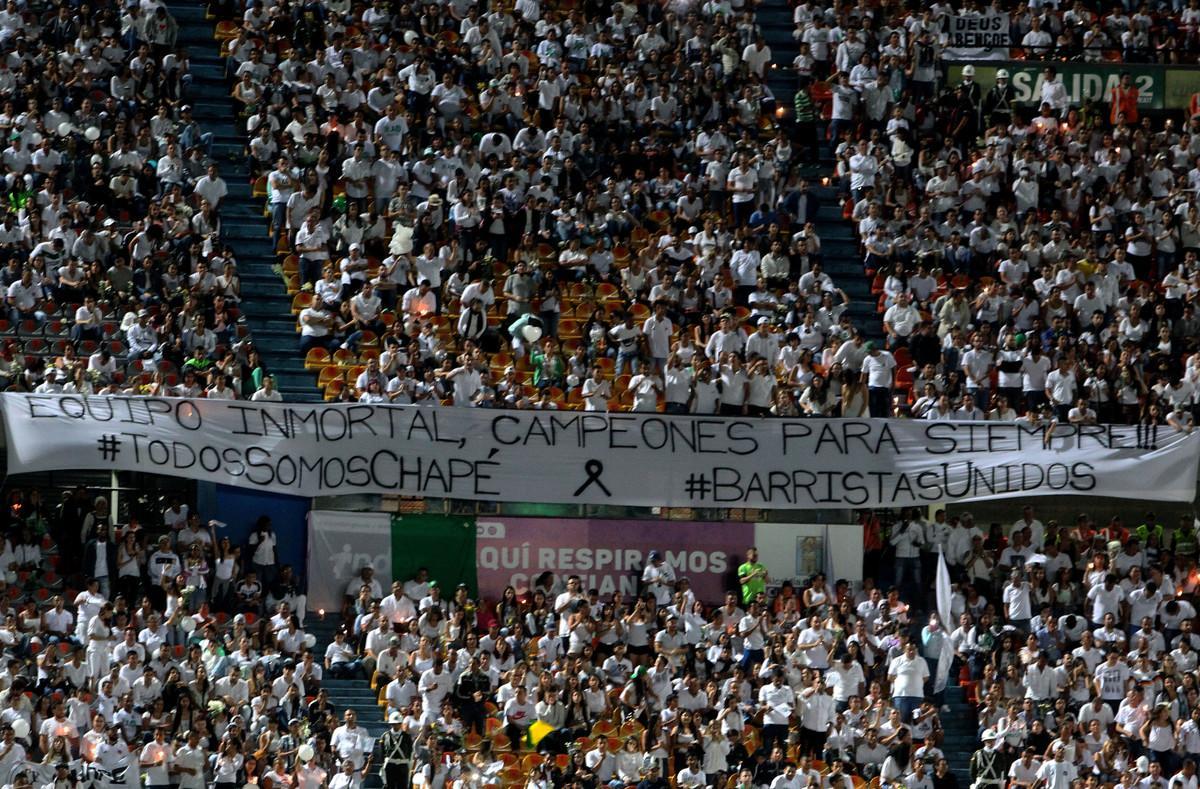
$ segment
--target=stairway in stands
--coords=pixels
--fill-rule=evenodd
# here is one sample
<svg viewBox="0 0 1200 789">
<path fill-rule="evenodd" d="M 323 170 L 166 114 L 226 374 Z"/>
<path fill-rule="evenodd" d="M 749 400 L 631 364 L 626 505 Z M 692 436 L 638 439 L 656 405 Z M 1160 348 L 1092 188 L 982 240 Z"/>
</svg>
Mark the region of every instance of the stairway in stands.
<svg viewBox="0 0 1200 789">
<path fill-rule="evenodd" d="M 379 738 L 387 728 L 381 708 L 376 704 L 377 694 L 370 689 L 367 679 L 339 680 L 326 677 L 321 684 L 328 692 L 330 702 L 338 712 L 339 721 L 346 708 L 355 709 L 359 726 L 364 727 L 372 737 Z M 313 649 L 314 653 L 322 662 L 326 647 L 334 640 L 334 633 L 341 624 L 340 617 L 334 613 L 322 619 L 315 612 L 309 612 L 305 621 L 305 632 L 316 637 L 317 643 Z M 362 785 L 364 789 L 383 786 L 379 776 L 379 766 L 376 762 Z"/>
<path fill-rule="evenodd" d="M 831 148 L 823 143 L 819 164 L 802 169 L 811 184 L 810 188 L 821 202 L 816 223 L 818 235 L 821 239 L 825 271 L 852 300 L 849 310 L 853 323 L 869 338 L 882 338 L 880 318 L 876 311 L 876 297 L 871 294 L 871 284 L 865 276 L 852 225 L 842 218 L 842 205 L 846 197 L 839 197 L 836 187 L 821 185 L 821 178 L 829 176 L 835 167 Z M 766 0 L 757 10 L 757 21 L 772 53 L 773 66 L 768 73 L 768 85 L 779 106 L 791 116 L 797 79 L 791 64 L 800 50 L 792 35 L 794 27 L 792 9 L 787 0 Z M 821 122 L 819 132 L 823 139 L 825 127 Z"/>
<path fill-rule="evenodd" d="M 232 245 L 237 257 L 243 296 L 241 307 L 255 344 L 268 371 L 275 375 L 277 387 L 288 401 L 313 401 L 319 399 L 313 374 L 306 371 L 298 351 L 295 321 L 290 309 L 291 302 L 282 279 L 273 269 L 276 263 L 275 251 L 266 231 L 267 225 L 262 213 L 264 199 L 253 196 L 244 154 L 245 136 L 239 130 L 231 107 L 230 88 L 224 74 L 225 64 L 220 55 L 220 43 L 214 38 L 215 22 L 206 18 L 204 4 L 171 0 L 166 4 L 179 24 L 178 40 L 188 48 L 193 79 L 188 98 L 193 105 L 194 117 L 205 130 L 215 134 L 213 154 L 230 191 L 221 210 L 223 240 Z"/>
<path fill-rule="evenodd" d="M 957 686 L 953 677 L 945 692 L 945 703 L 950 707 L 950 713 L 941 713 L 940 718 L 944 733 L 944 737 L 941 747 L 946 757 L 951 770 L 957 778 L 959 787 L 967 787 L 970 783 L 968 767 L 971 755 L 981 746 L 977 734 L 976 711 L 965 699 L 965 688 Z"/>
</svg>

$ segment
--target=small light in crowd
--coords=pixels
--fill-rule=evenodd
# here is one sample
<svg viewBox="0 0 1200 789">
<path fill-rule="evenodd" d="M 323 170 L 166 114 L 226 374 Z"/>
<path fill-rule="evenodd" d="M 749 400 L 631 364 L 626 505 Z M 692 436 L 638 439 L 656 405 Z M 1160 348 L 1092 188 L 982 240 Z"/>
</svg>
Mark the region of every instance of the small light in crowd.
<svg viewBox="0 0 1200 789">
<path fill-rule="evenodd" d="M 826 187 L 830 185 L 830 178 L 828 177 L 822 177 L 821 180 L 821 185 Z"/>
<path fill-rule="evenodd" d="M 781 119 L 785 116 L 786 112 L 785 108 L 781 106 L 777 108 L 775 113 L 777 118 Z"/>
<path fill-rule="evenodd" d="M 1064 134 L 1068 131 L 1069 127 L 1068 123 L 1064 122 L 1061 125 L 1061 130 Z"/>
<path fill-rule="evenodd" d="M 324 610 L 323 608 L 318 610 L 318 612 L 319 618 L 323 620 L 325 617 L 325 608 Z"/>
<path fill-rule="evenodd" d="M 778 69 L 779 67 L 777 63 L 772 63 L 771 66 L 772 69 Z"/>
</svg>

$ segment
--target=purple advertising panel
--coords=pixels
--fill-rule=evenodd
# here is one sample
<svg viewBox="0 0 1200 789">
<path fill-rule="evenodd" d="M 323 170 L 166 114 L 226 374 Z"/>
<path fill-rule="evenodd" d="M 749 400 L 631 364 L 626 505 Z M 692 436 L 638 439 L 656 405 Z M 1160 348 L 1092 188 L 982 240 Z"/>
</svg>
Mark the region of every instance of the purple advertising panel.
<svg viewBox="0 0 1200 789">
<path fill-rule="evenodd" d="M 560 578 L 578 574 L 585 590 L 598 589 L 603 599 L 618 591 L 627 596 L 636 593 L 646 557 L 653 549 L 661 552 L 678 577 L 687 577 L 697 598 L 708 602 L 721 601 L 724 590 L 735 584 L 731 579 L 747 548 L 753 544 L 755 527 L 753 523 L 525 518 L 480 518 L 477 522 L 477 570 L 480 595 L 496 600 L 508 584 L 520 593 L 530 588 L 541 573 L 550 571 Z"/>
</svg>

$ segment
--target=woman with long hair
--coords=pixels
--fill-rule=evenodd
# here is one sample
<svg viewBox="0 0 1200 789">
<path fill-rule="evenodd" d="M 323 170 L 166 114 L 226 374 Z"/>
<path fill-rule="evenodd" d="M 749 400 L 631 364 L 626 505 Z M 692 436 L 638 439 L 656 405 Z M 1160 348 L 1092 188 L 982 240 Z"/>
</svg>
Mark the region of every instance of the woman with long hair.
<svg viewBox="0 0 1200 789">
<path fill-rule="evenodd" d="M 849 370 L 845 370 L 841 379 L 841 416 L 845 418 L 862 418 L 868 415 L 869 410 L 868 406 L 867 387 L 860 377 Z"/>
<path fill-rule="evenodd" d="M 230 597 L 233 587 L 233 578 L 240 576 L 240 548 L 233 546 L 228 536 L 222 536 L 218 541 L 214 563 L 214 571 L 211 603 L 216 610 L 225 612 L 229 610 Z"/>
<path fill-rule="evenodd" d="M 117 588 L 120 594 L 127 600 L 136 600 L 145 574 L 146 562 L 145 551 L 139 540 L 139 532 L 132 530 L 127 530 L 117 548 L 117 559 L 118 573 Z"/>
</svg>

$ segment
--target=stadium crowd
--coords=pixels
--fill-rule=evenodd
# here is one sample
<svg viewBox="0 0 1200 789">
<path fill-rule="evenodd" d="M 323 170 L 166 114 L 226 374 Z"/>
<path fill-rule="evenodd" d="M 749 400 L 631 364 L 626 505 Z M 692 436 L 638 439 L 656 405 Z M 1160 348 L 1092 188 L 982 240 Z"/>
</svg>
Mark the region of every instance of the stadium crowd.
<svg viewBox="0 0 1200 789">
<path fill-rule="evenodd" d="M 764 79 L 776 67 L 747 6 L 556 8 L 353 8 L 309 1 L 301 8 L 213 5 L 223 25 L 233 108 L 247 134 L 246 154 L 282 252 L 281 273 L 294 290 L 300 350 L 330 400 L 507 407 L 774 415 L 1161 423 L 1191 431 L 1196 410 L 1200 211 L 1195 205 L 1197 120 L 1145 114 L 1128 77 L 1103 100 L 1075 106 L 1051 64 L 1037 83 L 1043 106 L 1018 106 L 1004 69 L 986 92 L 966 65 L 960 84 L 948 84 L 937 35 L 941 7 L 925 12 L 796 5 L 795 100 L 779 107 Z M 0 130 L 8 133 L 9 218 L 0 222 L 0 276 L 16 335 L 0 343 L 0 386 L 45 392 L 122 393 L 275 400 L 281 396 L 239 318 L 240 286 L 235 251 L 219 235 L 227 186 L 187 103 L 188 56 L 165 9 L 38 16 L 18 6 L 7 18 L 14 76 Z M 816 178 L 825 151 L 835 163 L 823 180 L 843 195 L 883 327 L 851 323 L 849 298 L 824 269 Z M 1039 9 L 1012 15 L 1019 41 L 1031 25 L 1060 32 L 1059 52 L 1069 54 L 1078 28 L 1141 32 L 1145 16 Z M 52 47 L 95 54 L 74 61 L 84 78 L 34 73 Z M 1186 32 L 1192 14 L 1157 18 Z"/>
<path fill-rule="evenodd" d="M 862 513 L 865 567 L 879 570 L 857 586 L 825 578 L 773 579 L 750 547 L 723 600 L 700 600 L 660 552 L 649 554 L 634 595 L 601 595 L 573 576 L 544 573 L 518 592 L 510 586 L 496 599 L 475 599 L 458 578 L 432 578 L 425 569 L 390 584 L 363 567 L 346 586 L 339 628 L 324 649 L 305 633 L 304 583 L 276 560 L 277 538 L 265 516 L 234 546 L 223 522 L 207 521 L 176 498 L 141 519 L 116 522 L 106 499 L 78 487 L 53 502 L 30 490 L 9 491 L 0 559 L 4 669 L 0 677 L 0 786 L 135 786 L 141 772 L 146 786 L 449 787 L 765 789 L 849 789 L 864 786 L 955 789 L 960 781 L 943 748 L 944 686 L 961 683 L 982 744 L 968 766 L 977 787 L 1188 787 L 1195 776 L 1200 719 L 1196 668 L 1197 525 L 1189 517 L 1170 527 L 1148 513 L 1137 527 L 1080 515 L 1073 524 L 1042 522 L 1028 505 L 1014 522 L 978 527 L 970 514 Z M 377 691 L 388 729 L 371 733 L 351 709 L 335 709 L 322 685 L 327 677 L 357 680 Z M 942 624 L 931 580 L 940 554 L 947 558 L 951 623 Z"/>
<path fill-rule="evenodd" d="M 0 387 L 22 391 L 161 394 L 251 397 L 261 387 L 264 371 L 238 322 L 240 283 L 233 249 L 221 242 L 219 209 L 228 189 L 211 157 L 212 135 L 200 130 L 185 96 L 191 79 L 187 49 L 176 45 L 178 26 L 160 1 L 109 6 L 28 3 L 21 0 L 0 11 L 0 126 L 4 200 L 0 218 L 0 283 L 6 300 L 0 345 Z"/>
<path fill-rule="evenodd" d="M 267 196 L 271 231 L 280 237 L 304 354 L 330 399 L 471 406 L 780 415 L 1153 422 L 1191 430 L 1196 399 L 1195 253 L 1200 249 L 1194 191 L 1195 121 L 1143 115 L 1128 77 L 1102 100 L 1075 107 L 1051 64 L 1037 86 L 1049 107 L 1017 105 L 1006 73 L 985 93 L 966 66 L 961 84 L 947 84 L 939 40 L 942 5 L 926 11 L 862 5 L 844 9 L 806 2 L 795 5 L 798 91 L 791 106 L 778 106 L 763 78 L 776 66 L 748 8 L 740 5 L 474 8 L 414 11 L 375 4 L 361 15 L 320 11 L 321 29 L 264 9 L 250 8 L 227 46 L 253 167 Z M 851 324 L 847 294 L 824 270 L 815 175 L 823 151 L 834 154 L 835 168 L 824 180 L 846 194 L 845 214 L 858 234 L 865 273 L 879 299 L 883 332 Z M 1018 41 L 1032 28 L 1060 31 L 1060 52 L 1088 43 L 1067 40 L 1093 22 L 1117 41 L 1123 29 L 1140 36 L 1147 16 L 1040 7 L 1012 15 Z M 1185 30 L 1190 11 L 1158 20 Z"/>
<path fill-rule="evenodd" d="M 1197 401 L 1198 121 L 1143 116 L 1128 83 L 1095 106 L 1074 106 L 1051 68 L 1039 89 L 1046 106 L 1017 107 L 1005 79 L 985 93 L 966 68 L 961 84 L 947 84 L 936 33 L 944 9 L 796 4 L 796 99 L 780 107 L 764 81 L 774 64 L 747 3 L 427 3 L 213 2 L 226 31 L 232 109 L 245 126 L 247 162 L 262 185 L 285 280 L 295 285 L 300 347 L 335 400 L 770 415 L 1018 419 L 1155 421 L 1190 430 Z M 602 600 L 573 578 L 541 577 L 532 589 L 484 603 L 449 579 L 401 579 L 388 590 L 366 573 L 348 586 L 344 628 L 320 654 L 305 632 L 304 581 L 277 564 L 269 519 L 241 546 L 179 501 L 145 524 L 114 522 L 108 501 L 78 489 L 57 503 L 20 491 L 9 497 L 1 555 L 0 786 L 49 786 L 363 786 L 379 767 L 384 785 L 574 787 L 840 789 L 867 781 L 910 789 L 949 789 L 958 781 L 942 753 L 938 670 L 976 695 L 982 743 L 970 766 L 978 787 L 1195 789 L 1200 740 L 1194 598 L 1200 578 L 1194 525 L 1041 524 L 1029 510 L 1011 527 L 905 513 L 888 528 L 864 514 L 867 562 L 892 584 L 772 583 L 751 551 L 724 601 L 697 599 L 659 556 L 644 569 L 638 598 Z M 39 6 L 13 0 L 0 13 L 0 131 L 6 137 L 0 267 L 11 329 L 0 348 L 0 385 L 18 390 L 280 399 L 240 323 L 237 258 L 219 234 L 227 186 L 187 103 L 188 56 L 162 3 Z M 1040 47 L 1051 30 L 1061 50 L 1109 40 L 1138 55 L 1143 35 L 1165 54 L 1195 46 L 1194 6 L 1100 16 L 1078 3 L 1063 15 L 1046 3 L 1013 14 L 1021 40 Z M 882 337 L 850 324 L 848 298 L 824 270 L 815 180 L 825 150 L 882 312 Z M 320 689 L 324 676 L 368 680 L 379 690 L 390 729 L 377 739 Z M 938 546 L 945 551 L 955 583 L 951 623 L 924 616 Z"/>
</svg>

